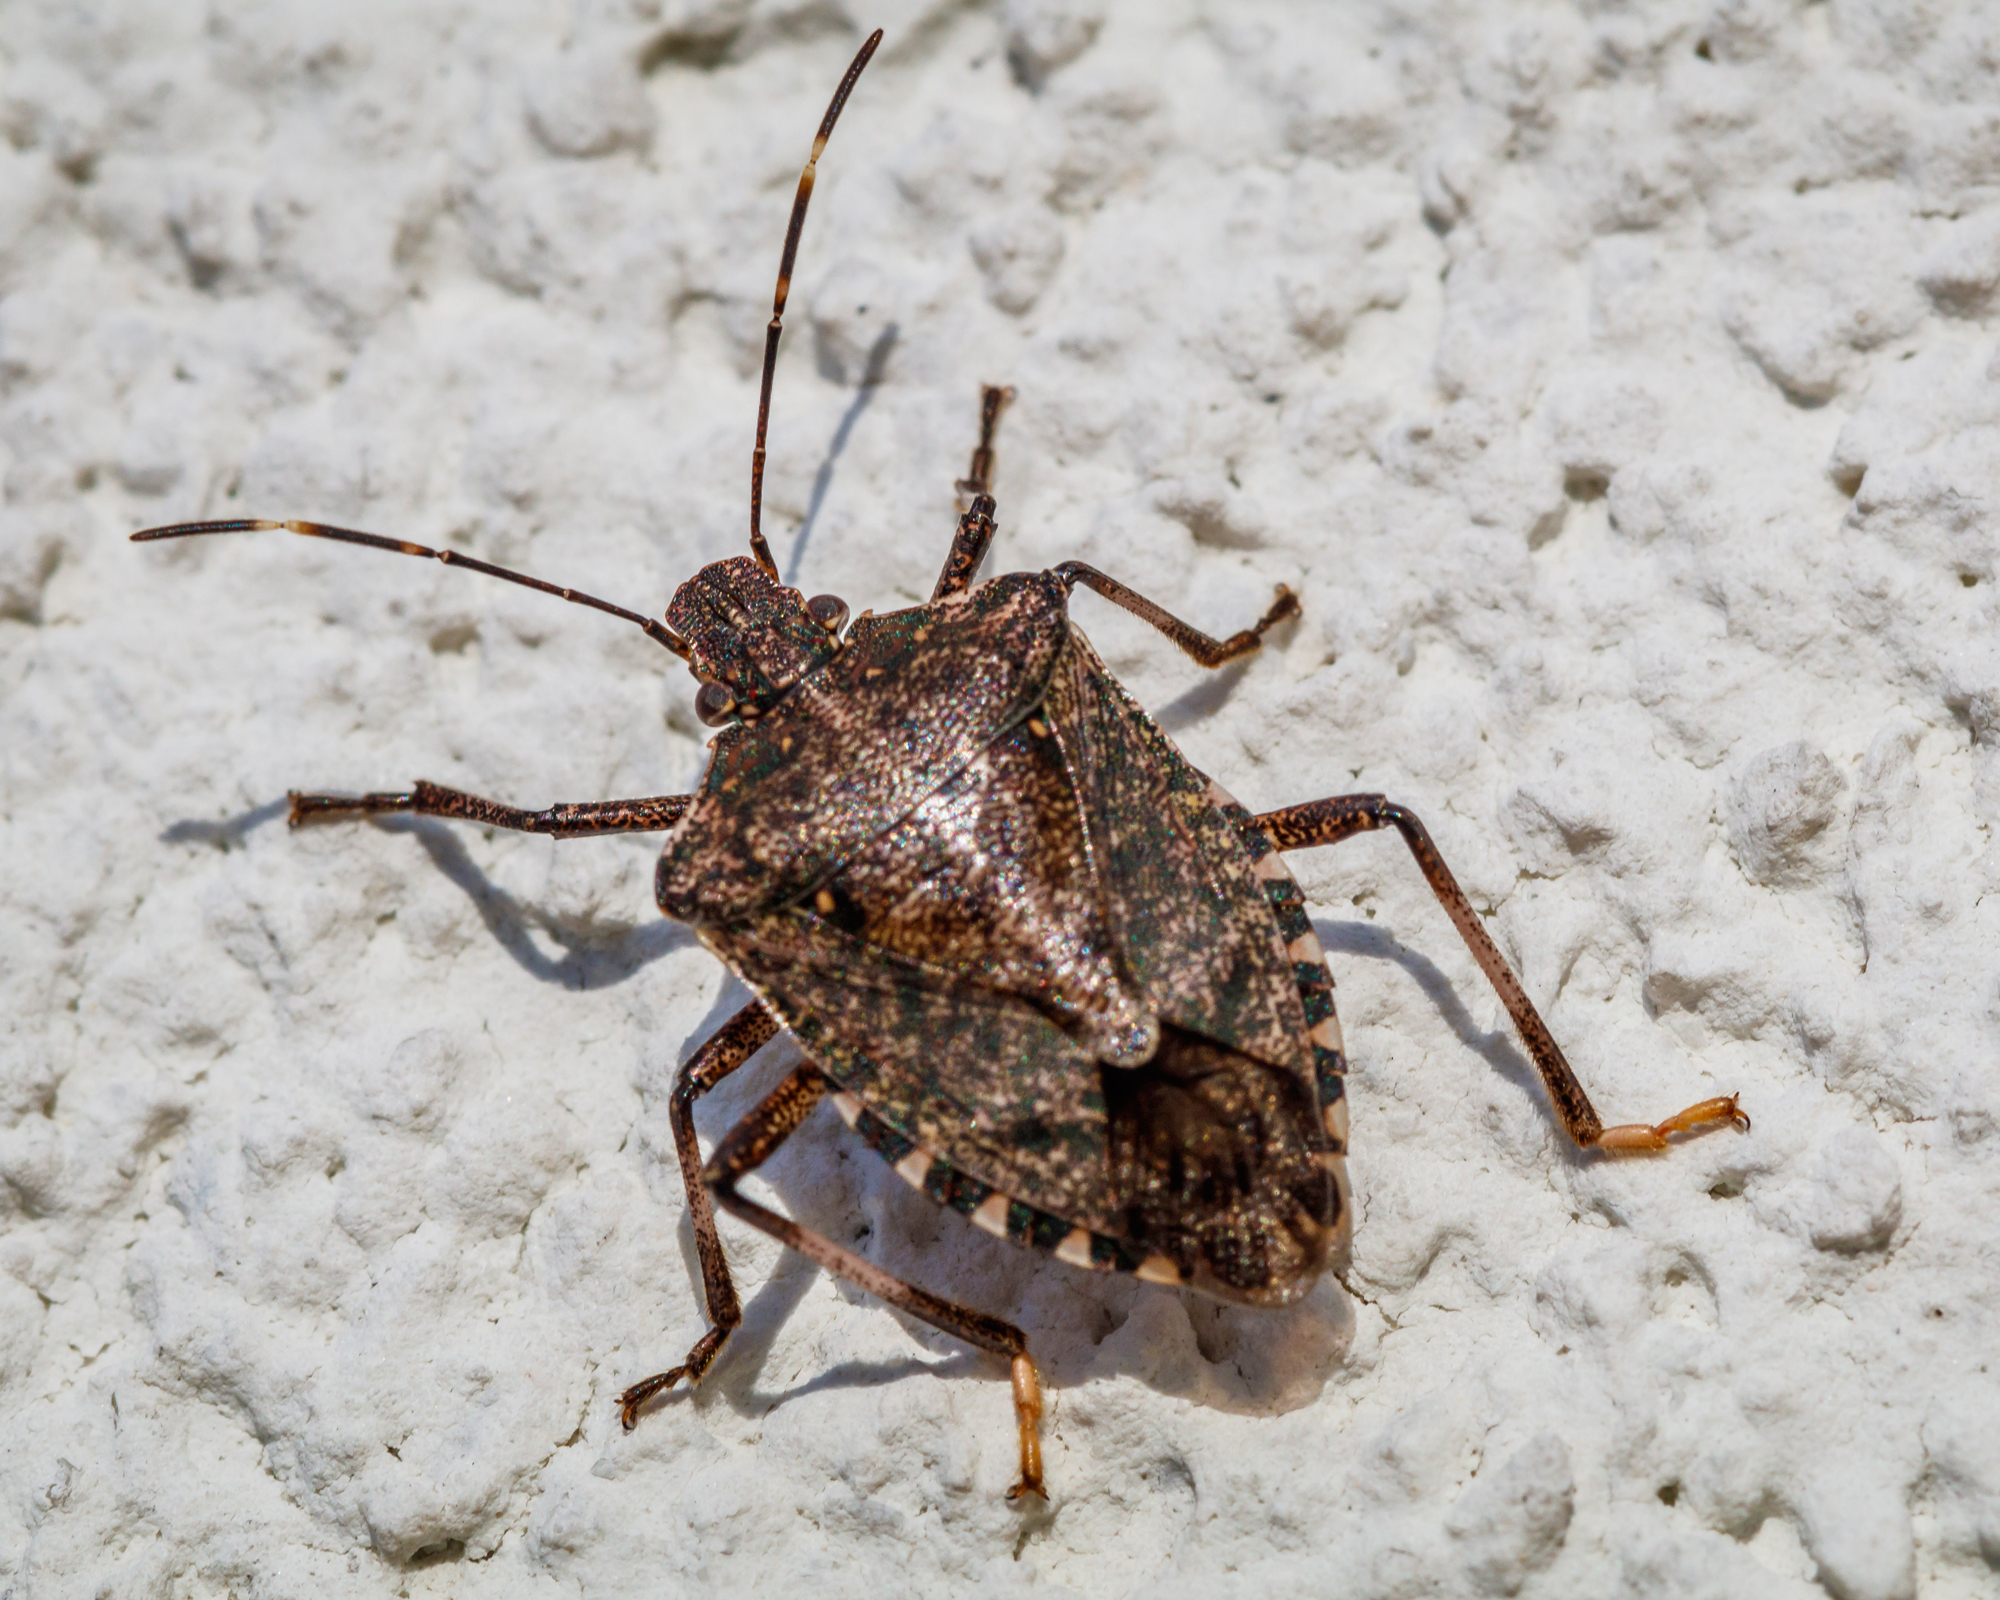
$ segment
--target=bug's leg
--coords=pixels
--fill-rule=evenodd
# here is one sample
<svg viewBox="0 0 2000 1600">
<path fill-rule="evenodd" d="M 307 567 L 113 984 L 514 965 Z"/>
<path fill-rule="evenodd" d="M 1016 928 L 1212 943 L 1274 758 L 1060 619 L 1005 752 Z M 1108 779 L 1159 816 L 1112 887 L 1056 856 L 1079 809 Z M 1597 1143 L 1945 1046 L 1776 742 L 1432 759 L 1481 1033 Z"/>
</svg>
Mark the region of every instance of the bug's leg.
<svg viewBox="0 0 2000 1600">
<path fill-rule="evenodd" d="M 1044 1498 L 1039 1431 L 1042 1408 L 1039 1376 L 1020 1329 L 991 1316 L 956 1305 L 902 1282 L 860 1257 L 736 1192 L 736 1182 L 763 1162 L 800 1125 L 828 1090 L 825 1079 L 811 1066 L 801 1066 L 725 1136 L 701 1175 L 719 1204 L 730 1213 L 894 1307 L 974 1346 L 1010 1358 L 1019 1439 L 1021 1478 L 1009 1491 L 1009 1499 L 1029 1494 Z"/>
<path fill-rule="evenodd" d="M 683 795 L 553 805 L 538 812 L 512 807 L 421 780 L 407 792 L 352 795 L 289 793 L 291 827 L 320 819 L 332 820 L 391 813 L 404 813 L 460 819 L 495 827 L 565 838 L 617 832 L 659 831 L 673 828 L 695 797 Z"/>
<path fill-rule="evenodd" d="M 1011 386 L 986 384 L 982 386 L 980 433 L 979 442 L 972 454 L 966 477 L 957 480 L 955 487 L 963 509 L 969 509 L 969 499 L 982 495 L 991 495 L 994 460 L 993 444 L 1001 414 L 1014 398 L 1015 392 Z"/>
<path fill-rule="evenodd" d="M 1086 564 L 1072 561 L 1061 564 L 1053 570 L 1072 591 L 1080 583 L 1157 628 L 1198 664 L 1213 669 L 1259 648 L 1262 635 L 1277 623 L 1300 612 L 1297 597 L 1288 587 L 1279 584 L 1273 604 L 1254 625 L 1223 640 L 1216 640 L 1175 617 L 1150 600 Z"/>
<path fill-rule="evenodd" d="M 1732 1095 L 1702 1101 L 1657 1124 L 1604 1126 L 1525 989 L 1488 933 L 1421 822 L 1409 810 L 1378 795 L 1360 794 L 1309 802 L 1257 816 L 1254 823 L 1280 851 L 1332 844 L 1362 832 L 1393 826 L 1401 833 L 1423 875 L 1505 1006 L 1542 1078 L 1566 1131 L 1581 1148 L 1664 1149 L 1672 1133 L 1726 1120 L 1747 1131 L 1751 1122 Z"/>
<path fill-rule="evenodd" d="M 933 603 L 964 591 L 969 587 L 988 550 L 994 531 L 993 515 L 997 505 L 989 494 L 981 492 L 973 497 L 970 508 L 960 518 L 948 556 L 930 598 Z"/>
<path fill-rule="evenodd" d="M 619 1399 L 623 1428 L 632 1431 L 644 1402 L 684 1379 L 691 1386 L 708 1368 L 731 1331 L 741 1323 L 742 1312 L 717 1231 L 709 1190 L 702 1180 L 702 1163 L 693 1122 L 693 1103 L 748 1060 L 778 1032 L 778 1020 L 759 1002 L 753 1001 L 739 1010 L 689 1058 L 678 1073 L 670 1100 L 670 1119 L 702 1273 L 704 1297 L 711 1325 L 678 1367 L 645 1379 L 622 1392 Z"/>
<path fill-rule="evenodd" d="M 967 476 L 954 485 L 965 508 L 959 522 L 948 557 L 931 596 L 933 602 L 968 589 L 993 538 L 995 503 L 990 490 L 994 459 L 993 442 L 1001 412 L 1013 397 L 1012 387 L 985 385 L 982 390 L 980 440 L 972 455 Z"/>
</svg>

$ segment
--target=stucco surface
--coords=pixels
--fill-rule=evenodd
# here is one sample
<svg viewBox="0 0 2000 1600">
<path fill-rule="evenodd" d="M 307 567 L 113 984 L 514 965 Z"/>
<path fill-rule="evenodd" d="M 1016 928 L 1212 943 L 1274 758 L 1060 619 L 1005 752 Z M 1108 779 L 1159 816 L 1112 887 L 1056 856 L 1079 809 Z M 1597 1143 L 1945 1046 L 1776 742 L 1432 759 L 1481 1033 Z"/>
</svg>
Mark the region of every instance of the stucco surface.
<svg viewBox="0 0 2000 1600">
<path fill-rule="evenodd" d="M 1989 835 L 2000 801 L 2000 14 L 1953 0 L 1342 4 L 1105 0 L 156 5 L 15 0 L 0 31 L 0 1594 L 182 1597 L 764 1594 L 1975 1596 L 2000 1586 L 2000 868 Z M 613 1395 L 679 1356 L 705 1326 L 665 1105 L 675 1068 L 744 994 L 649 898 L 654 839 L 555 842 L 411 821 L 287 833 L 284 791 L 443 782 L 525 805 L 686 790 L 705 758 L 688 675 L 632 628 L 461 572 L 274 535 L 135 548 L 130 529 L 198 515 L 310 516 L 463 549 L 654 613 L 699 564 L 742 549 L 755 365 L 790 190 L 830 85 L 870 25 L 889 32 L 822 164 L 778 385 L 767 518 L 788 577 L 881 610 L 926 595 L 948 540 L 982 379 L 1017 386 L 1000 445 L 998 568 L 1084 558 L 1217 633 L 1242 625 L 1287 581 L 1305 612 L 1249 663 L 1206 678 L 1135 621 L 1081 596 L 1080 623 L 1190 756 L 1251 806 L 1382 790 L 1424 816 L 1610 1120 L 1646 1119 L 1732 1089 L 1756 1121 L 1641 1160 L 1569 1151 L 1491 995 L 1393 837 L 1294 858 L 1337 975 L 1353 1070 L 1354 1268 L 1288 1312 L 1235 1311 L 1013 1250 L 912 1196 L 825 1110 L 768 1166 L 757 1192 L 896 1273 L 1023 1324 L 1051 1382 L 1046 1511 L 1013 1507 L 1004 1372 L 725 1222 L 748 1324 L 702 1388 L 620 1433 Z M 796 1058 L 781 1041 L 702 1108 L 711 1140 Z"/>
</svg>

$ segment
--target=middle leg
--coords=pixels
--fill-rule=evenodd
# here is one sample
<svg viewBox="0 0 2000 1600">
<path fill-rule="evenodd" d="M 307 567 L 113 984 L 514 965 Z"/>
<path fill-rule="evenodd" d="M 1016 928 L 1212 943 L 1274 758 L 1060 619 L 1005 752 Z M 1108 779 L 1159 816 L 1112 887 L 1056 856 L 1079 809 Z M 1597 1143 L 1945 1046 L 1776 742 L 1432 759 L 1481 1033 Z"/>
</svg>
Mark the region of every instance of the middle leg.
<svg viewBox="0 0 2000 1600">
<path fill-rule="evenodd" d="M 673 828 L 695 798 L 688 794 L 637 799 L 559 804 L 537 811 L 511 806 L 421 780 L 409 791 L 348 795 L 290 792 L 289 825 L 296 828 L 316 819 L 331 820 L 396 813 L 453 818 L 511 830 L 568 838 L 616 832 L 660 831 Z"/>
<path fill-rule="evenodd" d="M 1309 802 L 1257 816 L 1254 823 L 1280 851 L 1334 844 L 1362 832 L 1393 826 L 1401 833 L 1419 868 L 1510 1015 L 1544 1083 L 1566 1131 L 1580 1148 L 1664 1149 L 1672 1133 L 1727 1120 L 1746 1131 L 1751 1123 L 1733 1095 L 1701 1101 L 1656 1124 L 1603 1125 L 1553 1036 L 1441 856 L 1424 825 L 1410 811 L 1380 795 L 1358 794 Z"/>
</svg>

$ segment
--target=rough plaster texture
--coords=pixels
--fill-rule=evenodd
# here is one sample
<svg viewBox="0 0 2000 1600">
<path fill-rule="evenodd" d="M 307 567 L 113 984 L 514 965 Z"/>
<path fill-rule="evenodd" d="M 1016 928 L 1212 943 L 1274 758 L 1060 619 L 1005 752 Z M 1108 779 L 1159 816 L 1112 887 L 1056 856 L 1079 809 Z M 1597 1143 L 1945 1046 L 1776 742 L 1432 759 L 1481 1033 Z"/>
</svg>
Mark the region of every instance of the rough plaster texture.
<svg viewBox="0 0 2000 1600">
<path fill-rule="evenodd" d="M 0 11 L 0 841 L 0 1594 L 188 1597 L 767 1594 L 1974 1596 L 2000 1585 L 2000 1101 L 1995 814 L 2000 811 L 2000 19 L 1965 0 L 1260 3 L 883 0 L 103 5 L 18 2 Z M 1352 1279 L 1283 1314 L 1239 1313 L 1014 1251 L 912 1197 L 825 1112 L 768 1168 L 777 1203 L 898 1273 L 1023 1322 L 1052 1381 L 1047 1512 L 1006 1504 L 1013 1450 L 1003 1374 L 728 1224 L 749 1324 L 709 1383 L 620 1434 L 614 1392 L 678 1357 L 704 1325 L 665 1115 L 672 1072 L 742 994 L 648 899 L 653 840 L 547 842 L 422 822 L 286 833 L 283 791 L 438 780 L 529 803 L 684 790 L 704 759 L 689 679 L 632 629 L 461 573 L 274 536 L 134 549 L 130 528 L 202 514 L 311 515 L 460 547 L 654 611 L 699 563 L 742 548 L 754 363 L 789 192 L 813 123 L 861 28 L 890 32 L 831 148 L 805 247 L 777 403 L 769 521 L 797 581 L 882 608 L 928 593 L 986 377 L 1019 387 L 1001 444 L 999 564 L 1086 558 L 1217 631 L 1296 584 L 1306 616 L 1257 659 L 1209 680 L 1095 599 L 1076 608 L 1109 660 L 1193 757 L 1254 806 L 1381 789 L 1425 816 L 1612 1120 L 1738 1089 L 1757 1123 L 1644 1160 L 1568 1151 L 1496 1006 L 1393 838 L 1295 858 L 1338 973 L 1352 1059 L 1358 1228 Z M 785 1067 L 782 1042 L 703 1109 L 711 1139 Z"/>
</svg>

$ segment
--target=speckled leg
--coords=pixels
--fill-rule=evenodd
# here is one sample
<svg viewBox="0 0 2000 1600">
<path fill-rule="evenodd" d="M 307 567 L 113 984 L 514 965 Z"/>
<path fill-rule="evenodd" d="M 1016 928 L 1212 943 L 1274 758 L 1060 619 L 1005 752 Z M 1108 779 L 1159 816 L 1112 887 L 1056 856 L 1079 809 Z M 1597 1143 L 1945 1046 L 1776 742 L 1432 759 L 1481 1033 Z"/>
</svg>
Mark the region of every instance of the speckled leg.
<svg viewBox="0 0 2000 1600">
<path fill-rule="evenodd" d="M 1021 1476 L 1009 1492 L 1009 1499 L 1030 1495 L 1044 1498 L 1039 1437 L 1041 1398 L 1039 1378 L 1023 1332 L 1005 1321 L 950 1303 L 896 1279 L 862 1258 L 737 1193 L 736 1183 L 768 1158 L 801 1123 L 827 1092 L 827 1082 L 811 1066 L 801 1066 L 725 1136 L 701 1175 L 725 1210 L 891 1305 L 959 1339 L 1010 1359 L 1019 1438 Z"/>
<path fill-rule="evenodd" d="M 1421 823 L 1411 812 L 1379 795 L 1362 794 L 1304 803 L 1255 817 L 1255 823 L 1281 851 L 1333 844 L 1360 833 L 1391 826 L 1399 830 L 1424 876 L 1506 1008 L 1543 1081 L 1566 1131 L 1579 1146 L 1613 1149 L 1664 1149 L 1672 1133 L 1726 1120 L 1747 1131 L 1751 1123 L 1733 1095 L 1702 1101 L 1655 1125 L 1634 1124 L 1604 1127 L 1556 1042 Z"/>
<path fill-rule="evenodd" d="M 931 596 L 933 602 L 964 591 L 970 586 L 993 538 L 995 503 L 990 490 L 994 460 L 993 442 L 1000 414 L 1013 395 L 1012 388 L 989 385 L 983 386 L 980 442 L 973 452 L 967 476 L 955 484 L 964 509 L 946 562 Z"/>
<path fill-rule="evenodd" d="M 1279 584 L 1273 604 L 1254 625 L 1220 641 L 1173 616 L 1155 603 L 1086 564 L 1072 561 L 1061 564 L 1052 570 L 1070 589 L 1083 585 L 1154 626 L 1198 664 L 1213 669 L 1259 648 L 1263 634 L 1282 620 L 1298 614 L 1300 605 L 1293 591 Z"/>
<path fill-rule="evenodd" d="M 295 828 L 317 820 L 342 820 L 371 815 L 405 813 L 466 820 L 488 826 L 565 838 L 618 832 L 661 831 L 674 827 L 694 797 L 681 795 L 622 800 L 560 804 L 536 812 L 513 807 L 420 780 L 411 791 L 342 795 L 290 792 L 290 825 Z"/>
<path fill-rule="evenodd" d="M 777 1020 L 756 1000 L 740 1009 L 690 1057 L 678 1073 L 670 1101 L 670 1119 L 702 1273 L 704 1297 L 711 1325 L 677 1368 L 648 1377 L 625 1390 L 619 1397 L 622 1424 L 627 1432 L 634 1428 L 642 1405 L 684 1379 L 690 1386 L 706 1372 L 731 1331 L 741 1323 L 741 1309 L 717 1231 L 709 1190 L 702 1180 L 702 1163 L 693 1122 L 693 1103 L 748 1060 L 779 1031 Z"/>
</svg>

